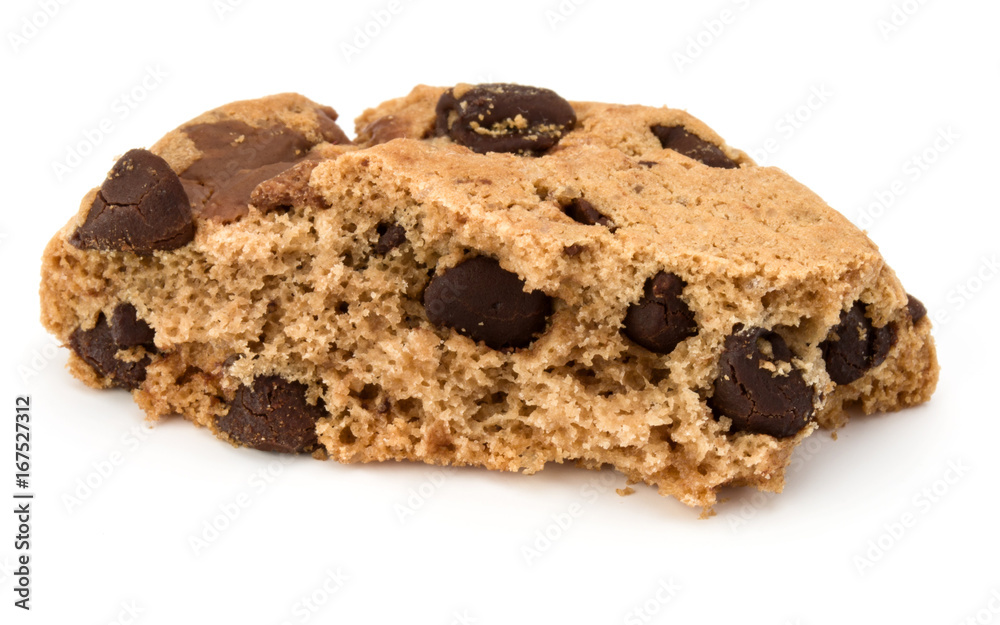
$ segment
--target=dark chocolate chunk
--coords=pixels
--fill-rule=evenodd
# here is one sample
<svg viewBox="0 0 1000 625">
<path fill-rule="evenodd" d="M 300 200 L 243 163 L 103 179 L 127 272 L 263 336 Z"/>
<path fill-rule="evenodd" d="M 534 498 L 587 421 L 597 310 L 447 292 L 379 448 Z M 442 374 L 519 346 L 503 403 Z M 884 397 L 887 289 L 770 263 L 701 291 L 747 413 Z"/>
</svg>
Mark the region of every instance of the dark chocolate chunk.
<svg viewBox="0 0 1000 625">
<path fill-rule="evenodd" d="M 132 149 L 119 159 L 97 193 L 84 222 L 70 238 L 70 243 L 81 249 L 126 251 L 147 255 L 157 250 L 172 250 L 183 246 L 193 240 L 195 229 L 189 200 L 181 181 L 164 159 L 146 150 Z"/>
<path fill-rule="evenodd" d="M 725 416 L 732 420 L 731 432 L 743 431 L 783 438 L 795 435 L 811 421 L 814 415 L 813 399 L 815 391 L 803 379 L 802 372 L 791 363 L 793 355 L 780 335 L 758 328 L 744 329 L 738 325 L 732 334 L 726 338 L 720 362 L 720 372 L 714 383 L 714 394 L 708 402 L 716 417 Z"/>
<path fill-rule="evenodd" d="M 151 350 L 155 349 L 154 341 L 155 331 L 143 320 L 137 317 L 137 311 L 131 303 L 121 303 L 113 310 L 110 324 L 112 340 L 120 348 L 143 346 Z"/>
<path fill-rule="evenodd" d="M 383 256 L 402 244 L 406 241 L 406 230 L 401 226 L 394 223 L 380 223 L 377 227 L 376 231 L 379 237 L 374 249 L 376 255 Z"/>
<path fill-rule="evenodd" d="M 133 390 L 139 387 L 146 378 L 146 368 L 150 362 L 150 357 L 146 355 L 136 362 L 128 362 L 117 359 L 116 355 L 119 350 L 129 346 L 116 343 L 114 333 L 103 313 L 99 317 L 94 328 L 88 330 L 76 329 L 69 338 L 69 347 L 101 376 L 110 380 L 113 386 Z"/>
<path fill-rule="evenodd" d="M 697 326 L 694 320 L 694 313 L 686 303 L 680 298 L 686 283 L 675 274 L 661 271 L 646 282 L 643 295 L 638 302 L 630 305 L 623 321 L 623 332 L 633 341 L 649 350 L 663 354 L 669 354 L 683 340 L 697 334 Z"/>
<path fill-rule="evenodd" d="M 364 127 L 359 134 L 359 141 L 366 140 L 368 144 L 373 145 L 382 144 L 397 138 L 403 138 L 408 137 L 411 129 L 410 124 L 407 120 L 391 115 L 387 115 L 376 119 Z"/>
<path fill-rule="evenodd" d="M 309 405 L 306 401 L 306 386 L 298 382 L 289 382 L 278 376 L 262 376 L 254 379 L 251 387 L 241 386 L 237 391 L 227 414 L 217 418 L 216 425 L 219 430 L 226 433 L 237 443 L 260 450 L 287 453 L 299 453 L 312 451 L 318 444 L 315 429 L 316 421 L 327 414 L 321 399 L 316 405 Z"/>
<path fill-rule="evenodd" d="M 907 306 L 908 312 L 913 324 L 915 324 L 925 317 L 928 314 L 926 308 L 921 301 L 911 295 L 907 294 L 908 299 Z"/>
<path fill-rule="evenodd" d="M 564 213 L 575 221 L 585 225 L 600 225 L 608 228 L 613 231 L 616 230 L 613 222 L 606 216 L 600 212 L 589 202 L 582 198 L 576 198 L 561 208 Z"/>
<path fill-rule="evenodd" d="M 337 145 L 347 145 L 352 143 L 351 141 L 335 121 L 338 119 L 338 114 L 332 107 L 326 106 L 320 106 L 316 112 L 319 131 L 325 141 Z"/>
<path fill-rule="evenodd" d="M 243 170 L 250 170 L 280 162 L 294 162 L 304 157 L 313 144 L 302 134 L 282 125 L 277 125 L 264 128 L 257 128 L 236 120 L 226 120 L 216 122 L 194 124 L 182 129 L 203 155 L 182 173 L 181 177 L 206 183 L 217 181 L 224 177 L 230 177 Z"/>
<path fill-rule="evenodd" d="M 660 141 L 663 148 L 673 150 L 711 167 L 722 168 L 738 168 L 738 164 L 730 159 L 719 147 L 702 139 L 696 135 L 690 133 L 681 126 L 674 126 L 668 127 L 654 124 L 650 129 Z"/>
<path fill-rule="evenodd" d="M 467 87 L 456 95 L 452 88 L 440 96 L 436 109 L 436 131 L 438 136 L 448 136 L 454 141 L 479 153 L 504 152 L 527 154 L 541 154 L 555 145 L 576 124 L 576 116 L 572 107 L 567 101 L 551 90 L 512 84 L 492 83 Z"/>
<path fill-rule="evenodd" d="M 544 329 L 552 309 L 552 299 L 541 291 L 524 292 L 525 283 L 518 275 L 503 269 L 495 259 L 481 256 L 472 258 L 434 277 L 424 292 L 423 301 L 429 320 L 436 325 L 450 327 L 465 335 L 494 349 L 516 348 L 528 346 L 535 336 Z"/>
<path fill-rule="evenodd" d="M 194 124 L 182 129 L 202 153 L 201 157 L 180 174 L 192 196 L 199 199 L 191 203 L 200 216 L 225 223 L 230 222 L 246 214 L 252 193 L 259 184 L 284 172 L 306 157 L 313 144 L 303 135 L 282 125 L 276 125 L 265 128 L 257 128 L 236 120 L 224 120 L 219 122 Z M 191 191 L 191 186 L 200 186 L 204 190 L 197 192 Z"/>
<path fill-rule="evenodd" d="M 827 371 L 833 381 L 838 384 L 848 384 L 862 377 L 866 372 L 882 363 L 896 340 L 896 329 L 893 323 L 879 328 L 874 327 L 870 318 L 866 317 L 866 306 L 858 300 L 849 310 L 842 312 L 839 323 L 831 329 L 827 337 L 820 345 L 826 363 Z"/>
<path fill-rule="evenodd" d="M 242 170 L 230 178 L 223 184 L 217 187 L 207 200 L 199 212 L 203 217 L 210 218 L 226 223 L 246 214 L 254 191 L 260 184 L 281 174 L 295 165 L 294 163 L 282 162 L 259 167 L 251 170 Z"/>
<path fill-rule="evenodd" d="M 566 256 L 573 257 L 577 256 L 583 252 L 586 248 L 585 246 L 578 244 L 572 244 L 572 245 L 564 247 L 563 252 Z"/>
<path fill-rule="evenodd" d="M 279 211 L 286 211 L 295 206 L 309 206 L 325 208 L 329 206 L 325 200 L 309 183 L 311 174 L 320 161 L 307 158 L 277 175 L 261 182 L 252 191 L 249 202 L 262 212 Z"/>
</svg>

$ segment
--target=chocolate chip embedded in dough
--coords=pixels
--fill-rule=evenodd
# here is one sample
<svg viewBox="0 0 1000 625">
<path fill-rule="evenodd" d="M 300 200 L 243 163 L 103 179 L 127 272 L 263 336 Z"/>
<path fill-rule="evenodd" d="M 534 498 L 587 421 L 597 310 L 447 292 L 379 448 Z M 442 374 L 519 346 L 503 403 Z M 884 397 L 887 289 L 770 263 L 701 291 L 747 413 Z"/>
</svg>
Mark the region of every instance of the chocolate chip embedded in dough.
<svg viewBox="0 0 1000 625">
<path fill-rule="evenodd" d="M 143 320 L 137 317 L 137 311 L 131 303 L 121 303 L 116 306 L 112 313 L 110 325 L 112 338 L 119 349 L 140 346 L 144 346 L 150 349 L 155 349 L 154 341 L 155 331 Z"/>
<path fill-rule="evenodd" d="M 147 256 L 158 250 L 172 250 L 184 246 L 194 238 L 195 227 L 189 201 L 181 181 L 164 159 L 146 150 L 133 148 L 118 160 L 97 193 L 84 222 L 70 238 L 70 243 L 79 248 L 109 251 L 124 251 Z"/>
<path fill-rule="evenodd" d="M 286 211 L 297 206 L 310 206 L 320 208 L 328 207 L 326 201 L 310 184 L 310 179 L 312 172 L 319 163 L 319 160 L 308 159 L 298 163 L 274 176 L 263 181 L 254 188 L 250 196 L 249 203 L 262 212 L 266 213 L 272 211 Z"/>
<path fill-rule="evenodd" d="M 260 450 L 287 453 L 302 453 L 311 451 L 318 445 L 315 429 L 317 420 L 327 414 L 321 399 L 316 405 L 307 404 L 305 396 L 307 388 L 303 383 L 287 381 L 279 376 L 256 377 L 251 386 L 241 386 L 237 391 L 228 412 L 216 419 L 216 427 L 240 444 Z"/>
<path fill-rule="evenodd" d="M 577 222 L 586 225 L 598 225 L 606 227 L 613 231 L 616 229 L 614 223 L 606 216 L 599 211 L 588 201 L 582 198 L 575 198 L 564 206 L 562 209 L 565 214 Z"/>
<path fill-rule="evenodd" d="M 927 315 L 927 311 L 922 302 L 913 296 L 908 294 L 907 310 L 913 324 L 917 323 Z"/>
<path fill-rule="evenodd" d="M 878 328 L 874 327 L 870 318 L 866 316 L 866 306 L 858 300 L 849 310 L 842 312 L 839 323 L 831 329 L 827 337 L 820 345 L 826 364 L 827 371 L 833 381 L 838 384 L 848 384 L 860 378 L 871 369 L 883 363 L 896 339 L 896 329 L 894 323 Z"/>
<path fill-rule="evenodd" d="M 397 247 L 403 244 L 406 240 L 406 230 L 401 226 L 394 223 L 380 223 L 377 227 L 376 231 L 379 237 L 374 249 L 375 255 L 384 256 Z"/>
<path fill-rule="evenodd" d="M 732 169 L 730 168 L 738 168 L 738 164 L 732 160 L 717 146 L 687 131 L 681 126 L 668 126 L 654 125 L 650 128 L 660 141 L 663 148 L 673 150 L 711 167 Z"/>
<path fill-rule="evenodd" d="M 225 223 L 232 222 L 247 213 L 252 193 L 259 184 L 284 172 L 306 157 L 313 144 L 302 134 L 282 125 L 257 128 L 236 120 L 225 120 L 216 122 L 193 124 L 182 129 L 203 155 L 180 174 L 193 198 L 198 198 L 191 203 L 200 217 Z"/>
<path fill-rule="evenodd" d="M 552 310 L 552 299 L 541 291 L 525 292 L 525 282 L 516 274 L 503 269 L 495 259 L 479 256 L 465 261 L 434 277 L 424 292 L 423 301 L 429 320 L 436 325 L 449 327 L 494 349 L 527 347 L 545 327 Z"/>
<path fill-rule="evenodd" d="M 681 298 L 686 283 L 676 274 L 661 271 L 646 282 L 643 295 L 640 300 L 629 307 L 623 321 L 623 332 L 633 341 L 651 351 L 668 355 L 683 340 L 697 334 L 697 326 L 694 320 L 694 313 Z"/>
<path fill-rule="evenodd" d="M 337 112 L 331 107 L 327 106 L 320 106 L 316 112 L 319 131 L 324 140 L 332 144 L 341 145 L 348 145 L 352 143 L 351 141 L 336 122 L 339 116 Z"/>
<path fill-rule="evenodd" d="M 720 372 L 714 383 L 714 393 L 708 402 L 716 417 L 726 416 L 732 420 L 731 432 L 742 431 L 769 435 L 778 438 L 793 436 L 804 428 L 814 417 L 814 389 L 804 381 L 801 371 L 792 364 L 793 355 L 779 334 L 759 328 L 743 329 L 738 325 L 733 334 L 726 338 L 719 364 Z"/>
<path fill-rule="evenodd" d="M 248 170 L 242 170 L 229 179 L 225 184 L 215 189 L 201 209 L 200 215 L 205 218 L 210 218 L 223 223 L 228 223 L 247 213 L 248 207 L 252 202 L 253 192 L 261 184 L 278 176 L 296 164 L 288 162 L 280 162 Z"/>
<path fill-rule="evenodd" d="M 152 359 L 147 355 L 137 361 L 131 362 L 120 360 L 116 357 L 117 351 L 129 346 L 118 344 L 115 340 L 113 331 L 103 313 L 99 317 L 96 326 L 89 330 L 76 329 L 69 338 L 69 346 L 74 352 L 101 376 L 110 380 L 112 386 L 133 390 L 138 388 L 145 380 L 147 367 Z"/>
<path fill-rule="evenodd" d="M 478 153 L 501 152 L 539 155 L 552 147 L 576 124 L 576 113 L 567 101 L 551 90 L 505 83 L 490 83 L 472 86 L 461 85 L 447 91 L 440 97 L 436 109 L 436 131 L 438 136 L 446 136 Z"/>
</svg>

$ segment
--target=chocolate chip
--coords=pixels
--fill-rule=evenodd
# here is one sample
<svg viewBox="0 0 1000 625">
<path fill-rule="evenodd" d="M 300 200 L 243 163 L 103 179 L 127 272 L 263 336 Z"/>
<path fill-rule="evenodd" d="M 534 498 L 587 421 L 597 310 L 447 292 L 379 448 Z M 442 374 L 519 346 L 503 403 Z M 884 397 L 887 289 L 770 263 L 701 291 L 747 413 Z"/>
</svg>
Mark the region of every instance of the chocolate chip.
<svg viewBox="0 0 1000 625">
<path fill-rule="evenodd" d="M 335 121 L 338 119 L 338 114 L 333 108 L 326 106 L 320 106 L 316 111 L 319 131 L 324 140 L 332 144 L 339 145 L 347 145 L 352 143 L 351 141 Z"/>
<path fill-rule="evenodd" d="M 803 379 L 802 372 L 791 363 L 793 355 L 780 335 L 759 328 L 745 329 L 738 325 L 732 334 L 726 338 L 720 362 L 720 372 L 714 383 L 714 393 L 708 402 L 716 417 L 725 416 L 732 420 L 731 432 L 743 431 L 783 438 L 795 435 L 812 420 L 814 391 Z"/>
<path fill-rule="evenodd" d="M 387 116 L 378 118 L 367 125 L 359 132 L 359 141 L 365 140 L 367 144 L 374 145 L 382 144 L 397 138 L 404 138 L 409 136 L 411 129 L 411 122 L 403 118 L 392 115 Z"/>
<path fill-rule="evenodd" d="M 585 225 L 600 225 L 608 228 L 614 232 L 615 228 L 613 222 L 606 216 L 600 212 L 589 202 L 582 198 L 575 198 L 567 204 L 562 207 L 563 212 L 575 221 Z"/>
<path fill-rule="evenodd" d="M 402 244 L 406 241 L 406 232 L 404 228 L 394 223 L 387 223 L 383 222 L 378 225 L 376 231 L 379 237 L 374 249 L 375 255 L 384 256 L 394 249 Z"/>
<path fill-rule="evenodd" d="M 151 350 L 155 349 L 154 341 L 155 331 L 143 320 L 137 317 L 137 311 L 131 303 L 121 303 L 113 310 L 110 324 L 112 340 L 120 348 L 144 346 Z"/>
<path fill-rule="evenodd" d="M 320 208 L 329 207 L 325 200 L 309 183 L 312 172 L 320 161 L 307 159 L 259 183 L 252 191 L 249 202 L 262 212 L 266 213 L 272 211 L 286 211 L 296 206 L 310 206 Z"/>
<path fill-rule="evenodd" d="M 640 165 L 649 168 L 651 168 L 659 164 L 657 161 L 640 160 L 638 163 Z"/>
<path fill-rule="evenodd" d="M 465 335 L 494 349 L 525 347 L 531 343 L 535 335 L 544 330 L 552 308 L 551 298 L 540 291 L 524 292 L 525 283 L 518 275 L 503 269 L 495 259 L 481 256 L 469 259 L 433 278 L 424 293 L 423 301 L 429 320 L 436 325 L 450 327 Z"/>
<path fill-rule="evenodd" d="M 540 154 L 554 146 L 576 124 L 576 115 L 571 105 L 551 90 L 504 83 L 454 87 L 441 95 L 436 108 L 436 131 L 438 136 L 448 136 L 454 141 L 479 153 L 502 152 L 529 154 Z"/>
<path fill-rule="evenodd" d="M 578 244 L 572 244 L 572 245 L 564 247 L 563 252 L 566 256 L 573 257 L 577 256 L 583 252 L 586 249 L 585 246 Z"/>
<path fill-rule="evenodd" d="M 623 321 L 623 332 L 633 341 L 651 351 L 668 355 L 683 340 L 697 334 L 697 326 L 694 320 L 694 313 L 682 299 L 681 295 L 686 283 L 675 274 L 661 271 L 646 282 L 643 295 L 638 302 L 629 306 Z"/>
<path fill-rule="evenodd" d="M 907 294 L 908 299 L 907 306 L 908 313 L 914 325 L 927 315 L 927 310 L 920 300 L 911 295 Z"/>
<path fill-rule="evenodd" d="M 738 164 L 730 159 L 719 147 L 702 139 L 696 135 L 690 133 L 681 126 L 674 126 L 668 127 L 654 124 L 650 129 L 660 141 L 663 148 L 673 150 L 711 167 L 722 168 L 738 168 Z"/>
<path fill-rule="evenodd" d="M 896 340 L 896 329 L 892 323 L 876 329 L 873 325 L 871 319 L 866 316 L 866 306 L 858 300 L 849 310 L 842 312 L 839 323 L 831 329 L 827 337 L 820 345 L 826 364 L 827 371 L 833 381 L 838 384 L 848 384 L 862 377 L 866 372 L 882 363 Z"/>
<path fill-rule="evenodd" d="M 184 246 L 193 239 L 195 229 L 189 201 L 181 182 L 164 159 L 146 150 L 132 149 L 119 159 L 97 193 L 84 222 L 70 238 L 70 243 L 81 249 L 127 251 L 146 256 L 157 250 L 172 250 Z"/>
<path fill-rule="evenodd" d="M 253 191 L 262 183 L 274 178 L 294 166 L 292 162 L 281 162 L 249 170 L 242 170 L 230 178 L 222 185 L 218 186 L 205 203 L 200 211 L 201 216 L 226 223 L 232 221 L 246 213 L 252 197 Z"/>
<path fill-rule="evenodd" d="M 135 362 L 128 362 L 116 359 L 116 355 L 119 350 L 128 347 L 128 345 L 118 344 L 114 337 L 114 333 L 103 313 L 99 317 L 94 328 L 88 330 L 76 329 L 69 338 L 69 347 L 101 376 L 110 380 L 113 386 L 130 390 L 138 388 L 146 378 L 146 368 L 151 361 L 148 355 Z"/>
<path fill-rule="evenodd" d="M 306 401 L 306 386 L 298 382 L 289 382 L 278 376 L 264 376 L 255 378 L 251 386 L 241 386 L 237 391 L 227 414 L 217 418 L 216 427 L 240 444 L 260 450 L 287 453 L 299 453 L 312 451 L 318 443 L 315 430 L 316 420 L 327 415 L 322 399 L 315 405 L 309 405 Z"/>
<path fill-rule="evenodd" d="M 225 223 L 231 222 L 247 213 L 253 191 L 259 184 L 284 172 L 306 157 L 313 144 L 303 135 L 283 125 L 276 125 L 265 128 L 257 128 L 236 120 L 224 120 L 218 122 L 194 124 L 183 128 L 184 133 L 192 140 L 202 156 L 181 173 L 180 177 L 186 182 L 191 196 L 199 198 L 191 203 L 201 217 Z M 203 190 L 193 191 L 192 186 L 200 186 Z"/>
</svg>

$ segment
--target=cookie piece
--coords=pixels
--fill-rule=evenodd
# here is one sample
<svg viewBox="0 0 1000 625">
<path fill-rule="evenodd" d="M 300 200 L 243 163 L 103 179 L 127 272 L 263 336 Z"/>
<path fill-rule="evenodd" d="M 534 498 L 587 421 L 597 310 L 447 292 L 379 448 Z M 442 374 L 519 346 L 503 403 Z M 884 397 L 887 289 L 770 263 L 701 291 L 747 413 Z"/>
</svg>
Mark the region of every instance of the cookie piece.
<svg viewBox="0 0 1000 625">
<path fill-rule="evenodd" d="M 70 240 L 86 218 L 97 191 L 45 250 L 41 292 L 43 323 L 81 354 L 71 358 L 71 371 L 93 386 L 125 385 L 151 418 L 178 413 L 234 444 L 287 453 L 311 452 L 343 462 L 408 460 L 532 473 L 555 461 L 611 468 L 692 506 L 710 506 L 725 484 L 779 492 L 793 448 L 819 427 L 842 427 L 854 406 L 867 413 L 900 409 L 929 400 L 938 375 L 930 322 L 865 234 L 780 169 L 758 167 L 699 120 L 678 109 L 568 101 L 535 88 L 465 84 L 454 88 L 424 87 L 363 112 L 355 145 L 341 137 L 327 108 L 290 93 L 225 106 L 186 123 L 151 146 L 187 188 L 196 235 L 187 244 L 152 257 L 75 247 Z"/>
</svg>

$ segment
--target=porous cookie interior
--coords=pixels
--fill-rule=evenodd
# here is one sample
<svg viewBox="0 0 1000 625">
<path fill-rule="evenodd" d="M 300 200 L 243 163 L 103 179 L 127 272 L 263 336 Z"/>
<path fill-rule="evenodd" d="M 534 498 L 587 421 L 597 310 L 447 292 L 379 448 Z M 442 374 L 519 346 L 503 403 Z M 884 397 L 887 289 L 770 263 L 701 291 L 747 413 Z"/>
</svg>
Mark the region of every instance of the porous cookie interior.
<svg viewBox="0 0 1000 625">
<path fill-rule="evenodd" d="M 894 409 L 928 400 L 938 375 L 929 323 L 864 234 L 779 169 L 758 167 L 697 120 L 673 109 L 555 101 L 553 92 L 512 86 L 463 86 L 448 90 L 423 86 L 359 117 L 359 146 L 348 145 L 333 122 L 337 114 L 296 95 L 232 104 L 187 123 L 153 147 L 188 188 L 195 232 L 188 245 L 141 254 L 99 235 L 93 248 L 70 243 L 100 194 L 94 191 L 46 250 L 42 288 L 43 322 L 74 349 L 72 372 L 95 386 L 126 386 L 152 418 L 178 413 L 238 445 L 327 455 L 343 462 L 401 459 L 532 472 L 551 462 L 575 461 L 592 468 L 609 465 L 690 505 L 711 505 L 722 484 L 748 484 L 779 491 L 790 452 L 816 425 L 841 426 L 852 403 L 869 411 Z M 154 344 L 130 344 L 113 320 L 121 305 L 155 332 Z"/>
</svg>

